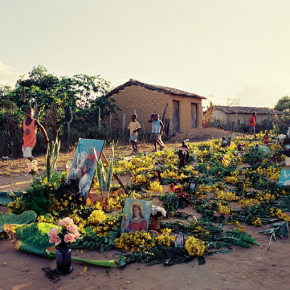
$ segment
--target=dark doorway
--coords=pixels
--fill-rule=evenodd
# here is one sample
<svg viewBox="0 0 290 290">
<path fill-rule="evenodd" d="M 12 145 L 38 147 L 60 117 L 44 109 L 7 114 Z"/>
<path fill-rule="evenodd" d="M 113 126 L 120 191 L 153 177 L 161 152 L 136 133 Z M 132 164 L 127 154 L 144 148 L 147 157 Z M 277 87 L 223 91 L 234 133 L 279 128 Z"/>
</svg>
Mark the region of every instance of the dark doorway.
<svg viewBox="0 0 290 290">
<path fill-rule="evenodd" d="M 191 103 L 191 128 L 197 128 L 197 104 L 193 103 Z"/>
<path fill-rule="evenodd" d="M 173 133 L 178 133 L 180 131 L 179 122 L 179 101 L 173 101 Z"/>
</svg>

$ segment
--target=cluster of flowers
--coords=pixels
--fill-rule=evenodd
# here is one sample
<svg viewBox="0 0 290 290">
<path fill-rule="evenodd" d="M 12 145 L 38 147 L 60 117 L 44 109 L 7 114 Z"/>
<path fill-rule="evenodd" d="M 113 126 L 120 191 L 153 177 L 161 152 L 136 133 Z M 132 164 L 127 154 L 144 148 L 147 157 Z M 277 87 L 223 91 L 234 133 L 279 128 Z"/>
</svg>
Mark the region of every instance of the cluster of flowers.
<svg viewBox="0 0 290 290">
<path fill-rule="evenodd" d="M 270 208 L 270 215 L 274 217 L 277 217 L 284 220 L 289 222 L 290 220 L 290 216 L 289 216 L 285 213 L 282 212 L 282 209 L 276 209 L 276 213 L 274 208 Z"/>
<path fill-rule="evenodd" d="M 235 193 L 231 192 L 227 192 L 219 191 L 216 195 L 216 199 L 221 199 L 229 201 L 234 201 L 238 199 L 238 198 Z"/>
<path fill-rule="evenodd" d="M 87 219 L 87 223 L 88 227 L 89 225 L 94 226 L 92 225 L 97 225 L 103 222 L 107 219 L 108 216 L 101 210 L 94 210 Z"/>
<path fill-rule="evenodd" d="M 262 223 L 259 217 L 256 217 L 256 218 L 252 223 L 255 227 L 259 227 L 262 226 Z"/>
<path fill-rule="evenodd" d="M 158 206 L 152 205 L 151 210 L 151 215 L 154 216 L 160 215 L 161 217 L 161 215 L 165 217 L 166 217 L 166 210 L 163 208 Z"/>
<path fill-rule="evenodd" d="M 34 175 L 34 174 L 38 173 L 38 161 L 36 160 L 34 160 L 26 164 L 26 166 L 24 170 L 25 173 Z"/>
<path fill-rule="evenodd" d="M 115 247 L 119 248 L 126 251 L 133 251 L 131 252 L 137 251 L 141 251 L 139 247 L 141 246 L 144 249 L 148 248 L 153 247 L 155 246 L 155 242 L 154 240 L 149 233 L 136 231 L 138 232 L 132 233 L 123 233 L 120 237 L 120 238 L 115 239 Z"/>
<path fill-rule="evenodd" d="M 242 208 L 246 208 L 248 206 L 252 207 L 256 205 L 259 205 L 260 203 L 258 199 L 248 198 L 243 197 L 239 202 L 239 204 L 240 204 Z"/>
<path fill-rule="evenodd" d="M 150 190 L 153 191 L 158 192 L 162 192 L 162 187 L 159 182 L 155 181 L 153 182 L 151 182 L 150 185 Z"/>
<path fill-rule="evenodd" d="M 231 208 L 227 205 L 222 205 L 222 203 L 223 202 L 219 201 L 217 203 L 217 209 L 220 214 L 225 215 L 230 215 L 231 213 Z"/>
<path fill-rule="evenodd" d="M 81 238 L 78 228 L 74 223 L 73 220 L 68 217 L 65 218 L 59 221 L 58 225 L 62 227 L 61 229 L 57 227 L 52 228 L 47 235 L 51 238 L 49 238 L 49 242 L 55 244 L 55 246 L 61 244 L 64 246 L 68 247 L 69 243 L 73 243 L 77 241 L 76 240 Z"/>
<path fill-rule="evenodd" d="M 186 242 L 185 244 L 185 248 L 189 255 L 194 256 L 203 256 L 204 253 L 206 249 L 205 242 L 202 241 L 196 238 L 191 236 Z"/>
<path fill-rule="evenodd" d="M 174 236 L 170 236 L 171 230 L 172 229 L 165 229 L 161 230 L 162 234 L 155 239 L 155 243 L 158 245 L 166 247 L 170 247 L 171 243 L 175 241 L 175 237 Z"/>
</svg>

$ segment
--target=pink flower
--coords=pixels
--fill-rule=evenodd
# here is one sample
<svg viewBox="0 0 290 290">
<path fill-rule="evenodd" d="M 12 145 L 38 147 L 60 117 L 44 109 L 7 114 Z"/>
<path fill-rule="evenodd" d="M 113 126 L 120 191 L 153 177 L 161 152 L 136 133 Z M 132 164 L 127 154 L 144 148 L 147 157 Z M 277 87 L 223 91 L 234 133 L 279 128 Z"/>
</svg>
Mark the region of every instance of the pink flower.
<svg viewBox="0 0 290 290">
<path fill-rule="evenodd" d="M 33 164 L 38 165 L 38 161 L 37 160 L 33 160 L 32 163 Z"/>
<path fill-rule="evenodd" d="M 51 237 L 57 237 L 58 236 L 59 228 L 55 227 L 51 229 L 48 234 L 50 238 Z"/>
<path fill-rule="evenodd" d="M 74 234 L 73 232 L 75 239 L 79 239 L 81 237 L 79 232 L 75 232 Z"/>
<path fill-rule="evenodd" d="M 59 237 L 57 236 L 53 236 L 55 237 L 51 237 L 49 240 L 50 243 L 54 243 L 55 245 L 55 246 L 61 243 L 61 241 Z"/>
<path fill-rule="evenodd" d="M 77 225 L 71 224 L 67 226 L 66 227 L 69 232 L 76 234 L 74 233 L 78 232 L 78 228 Z"/>
<path fill-rule="evenodd" d="M 64 219 L 59 221 L 59 225 L 65 227 L 69 225 L 73 225 L 74 224 L 73 220 L 68 217 L 64 218 Z"/>
<path fill-rule="evenodd" d="M 64 238 L 65 243 L 72 243 L 76 241 L 75 238 L 74 234 L 69 233 L 65 235 Z"/>
</svg>

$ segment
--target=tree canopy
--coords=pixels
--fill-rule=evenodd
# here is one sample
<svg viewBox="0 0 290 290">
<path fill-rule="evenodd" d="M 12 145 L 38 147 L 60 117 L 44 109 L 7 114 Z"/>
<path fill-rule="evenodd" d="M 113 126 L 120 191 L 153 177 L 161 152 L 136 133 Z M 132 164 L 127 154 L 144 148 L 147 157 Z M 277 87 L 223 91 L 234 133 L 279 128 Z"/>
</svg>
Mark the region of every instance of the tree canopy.
<svg viewBox="0 0 290 290">
<path fill-rule="evenodd" d="M 275 109 L 281 111 L 289 110 L 290 108 L 290 98 L 289 96 L 285 96 L 283 97 L 279 100 L 275 106 Z"/>
</svg>

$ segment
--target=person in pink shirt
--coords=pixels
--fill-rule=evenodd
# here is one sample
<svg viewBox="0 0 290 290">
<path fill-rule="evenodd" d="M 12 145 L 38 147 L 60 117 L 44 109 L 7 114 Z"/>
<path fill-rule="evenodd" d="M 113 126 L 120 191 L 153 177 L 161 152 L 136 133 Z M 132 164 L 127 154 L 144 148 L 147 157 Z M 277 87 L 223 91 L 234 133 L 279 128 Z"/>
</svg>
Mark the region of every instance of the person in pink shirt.
<svg viewBox="0 0 290 290">
<path fill-rule="evenodd" d="M 249 120 L 250 132 L 251 135 L 252 133 L 255 134 L 255 130 L 256 118 L 256 114 L 255 110 L 252 114 L 252 115 Z"/>
</svg>

